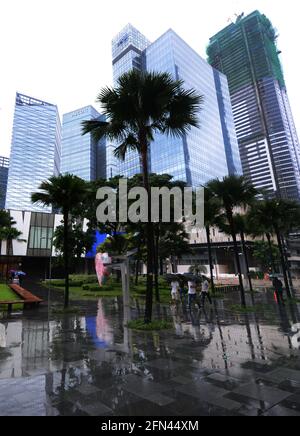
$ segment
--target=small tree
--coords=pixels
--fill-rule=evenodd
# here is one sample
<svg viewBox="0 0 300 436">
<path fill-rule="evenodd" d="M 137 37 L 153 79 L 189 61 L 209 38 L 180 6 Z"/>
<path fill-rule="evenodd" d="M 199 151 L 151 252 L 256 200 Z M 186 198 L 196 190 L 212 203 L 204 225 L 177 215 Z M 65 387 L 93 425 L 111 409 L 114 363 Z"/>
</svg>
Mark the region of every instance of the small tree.
<svg viewBox="0 0 300 436">
<path fill-rule="evenodd" d="M 65 275 L 65 308 L 67 308 L 69 304 L 69 262 L 70 252 L 69 254 L 70 244 L 69 240 L 70 236 L 70 229 L 71 215 L 84 201 L 87 190 L 87 186 L 85 181 L 74 175 L 67 174 L 56 177 L 52 176 L 49 180 L 42 183 L 39 188 L 40 191 L 32 194 L 32 202 L 41 204 L 45 206 L 52 206 L 53 208 L 61 210 L 63 215 L 63 226 L 64 230 L 63 239 L 63 252 Z"/>
<path fill-rule="evenodd" d="M 213 196 L 220 201 L 222 211 L 225 213 L 229 226 L 231 236 L 233 240 L 236 263 L 238 272 L 241 296 L 241 302 L 242 306 L 246 307 L 246 302 L 241 268 L 239 254 L 239 250 L 236 237 L 237 233 L 234 220 L 234 209 L 237 207 L 242 207 L 245 209 L 253 202 L 257 193 L 256 189 L 249 183 L 248 183 L 244 177 L 231 175 L 220 180 L 217 179 L 213 180 L 207 184 L 207 188 L 211 194 Z"/>
<path fill-rule="evenodd" d="M 272 267 L 272 263 L 279 264 L 280 262 L 280 253 L 278 248 L 275 244 L 271 243 L 271 247 L 272 253 L 270 256 L 270 246 L 268 242 L 264 241 L 255 241 L 253 244 L 253 257 L 257 260 L 263 272 L 269 272 L 271 267 Z"/>
</svg>

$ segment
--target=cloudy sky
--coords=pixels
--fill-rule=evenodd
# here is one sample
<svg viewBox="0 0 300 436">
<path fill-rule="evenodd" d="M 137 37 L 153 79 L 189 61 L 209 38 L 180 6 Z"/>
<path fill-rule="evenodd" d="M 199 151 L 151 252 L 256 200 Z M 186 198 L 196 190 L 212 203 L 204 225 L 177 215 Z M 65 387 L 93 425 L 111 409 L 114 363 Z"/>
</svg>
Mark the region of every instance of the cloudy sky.
<svg viewBox="0 0 300 436">
<path fill-rule="evenodd" d="M 16 91 L 57 104 L 61 114 L 94 103 L 98 91 L 105 85 L 110 85 L 112 81 L 111 52 L 111 40 L 129 21 L 150 39 L 154 40 L 169 28 L 173 29 L 204 58 L 209 38 L 235 19 L 235 14 L 248 13 L 258 9 L 269 17 L 279 32 L 279 47 L 282 52 L 282 60 L 289 94 L 297 128 L 300 132 L 300 94 L 298 61 L 299 57 L 298 29 L 299 25 L 298 2 L 291 0 L 280 1 L 272 0 L 147 0 L 1 0 L 0 6 L 0 155 L 9 156 L 13 116 L 14 99 Z"/>
</svg>

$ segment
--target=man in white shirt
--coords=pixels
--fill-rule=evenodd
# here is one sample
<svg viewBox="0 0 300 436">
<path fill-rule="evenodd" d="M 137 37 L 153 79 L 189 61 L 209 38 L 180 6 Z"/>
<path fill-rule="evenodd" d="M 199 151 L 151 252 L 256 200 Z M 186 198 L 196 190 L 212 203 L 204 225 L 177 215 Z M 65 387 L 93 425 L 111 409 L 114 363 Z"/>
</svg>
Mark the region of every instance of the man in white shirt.
<svg viewBox="0 0 300 436">
<path fill-rule="evenodd" d="M 196 303 L 197 297 L 197 286 L 196 282 L 191 280 L 191 281 L 188 282 L 188 305 L 191 310 L 192 303 Z M 199 304 L 198 305 L 199 307 Z"/>
<path fill-rule="evenodd" d="M 172 300 L 177 301 L 181 298 L 180 297 L 179 291 L 180 285 L 178 281 L 175 280 L 171 282 L 171 294 Z"/>
<path fill-rule="evenodd" d="M 201 304 L 204 308 L 205 303 L 205 299 L 208 298 L 210 305 L 212 305 L 212 301 L 211 297 L 209 293 L 209 286 L 210 286 L 207 278 L 205 276 L 202 283 L 201 300 Z"/>
</svg>

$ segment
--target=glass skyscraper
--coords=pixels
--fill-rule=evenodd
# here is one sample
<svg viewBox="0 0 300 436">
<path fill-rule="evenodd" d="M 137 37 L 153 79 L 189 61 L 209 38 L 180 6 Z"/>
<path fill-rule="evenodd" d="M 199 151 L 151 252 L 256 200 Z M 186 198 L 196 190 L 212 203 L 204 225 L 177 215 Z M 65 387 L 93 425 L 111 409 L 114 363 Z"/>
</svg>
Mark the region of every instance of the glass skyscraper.
<svg viewBox="0 0 300 436">
<path fill-rule="evenodd" d="M 173 175 L 175 179 L 186 181 L 190 186 L 197 187 L 216 177 L 221 178 L 229 174 L 242 174 L 241 166 L 227 80 L 225 76 L 213 68 L 203 59 L 173 31 L 169 30 L 152 44 L 145 37 L 132 26 L 128 24 L 113 41 L 113 60 L 114 82 L 123 74 L 132 69 L 137 69 L 142 71 L 167 72 L 175 79 L 183 79 L 185 88 L 192 88 L 205 97 L 202 111 L 199 115 L 201 129 L 192 128 L 188 134 L 180 138 L 167 137 L 163 135 L 157 135 L 150 151 L 150 171 L 161 174 L 166 173 Z M 140 161 L 137 153 L 129 152 L 124 162 L 119 163 L 119 174 L 129 177 L 141 171 Z"/>
<path fill-rule="evenodd" d="M 275 192 L 278 197 L 300 200 L 300 150 L 298 138 L 289 102 L 277 45 L 277 34 L 268 18 L 256 11 L 246 17 L 242 14 L 237 20 L 212 37 L 207 51 L 211 65 L 227 75 L 228 80 L 244 175 L 259 189 L 263 189 L 273 197 Z"/>
<path fill-rule="evenodd" d="M 90 134 L 82 136 L 82 124 L 83 120 L 101 119 L 101 115 L 90 105 L 67 114 L 63 115 L 62 134 L 61 171 L 61 173 L 68 173 L 73 174 L 87 181 L 93 181 L 98 178 L 102 178 L 106 179 L 107 175 L 106 171 L 106 143 L 105 139 L 98 142 L 94 141 Z"/>
<path fill-rule="evenodd" d="M 0 209 L 4 209 L 5 208 L 5 204 L 7 188 L 8 173 L 9 165 L 9 159 L 5 157 L 0 157 Z"/>
<path fill-rule="evenodd" d="M 57 106 L 34 98 L 17 93 L 16 97 L 13 130 L 10 163 L 8 177 L 6 204 L 7 209 L 42 212 L 51 212 L 51 207 L 44 207 L 31 203 L 31 194 L 37 191 L 41 183 L 53 175 L 58 176 L 60 167 L 61 137 L 61 126 Z"/>
</svg>

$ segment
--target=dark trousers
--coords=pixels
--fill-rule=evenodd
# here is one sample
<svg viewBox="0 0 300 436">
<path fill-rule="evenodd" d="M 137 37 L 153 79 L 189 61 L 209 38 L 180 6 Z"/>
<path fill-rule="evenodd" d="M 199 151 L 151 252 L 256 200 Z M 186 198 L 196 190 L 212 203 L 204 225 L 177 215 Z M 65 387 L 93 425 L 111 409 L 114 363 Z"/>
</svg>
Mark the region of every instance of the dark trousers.
<svg viewBox="0 0 300 436">
<path fill-rule="evenodd" d="M 283 291 L 281 290 L 276 290 L 276 294 L 278 303 L 284 305 Z"/>
<path fill-rule="evenodd" d="M 191 309 L 191 307 L 193 303 L 198 305 L 199 307 L 199 304 L 197 300 L 197 294 L 188 294 L 188 305 Z"/>
<path fill-rule="evenodd" d="M 201 303 L 203 307 L 205 303 L 205 299 L 208 298 L 210 304 L 212 305 L 212 301 L 211 297 L 209 293 L 202 292 L 201 295 Z"/>
</svg>

